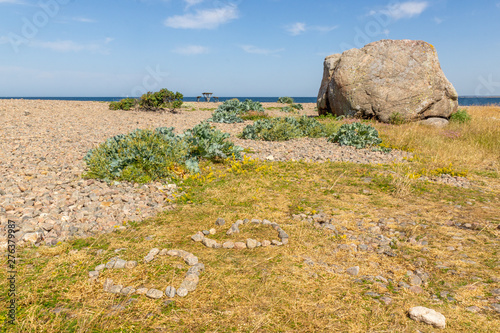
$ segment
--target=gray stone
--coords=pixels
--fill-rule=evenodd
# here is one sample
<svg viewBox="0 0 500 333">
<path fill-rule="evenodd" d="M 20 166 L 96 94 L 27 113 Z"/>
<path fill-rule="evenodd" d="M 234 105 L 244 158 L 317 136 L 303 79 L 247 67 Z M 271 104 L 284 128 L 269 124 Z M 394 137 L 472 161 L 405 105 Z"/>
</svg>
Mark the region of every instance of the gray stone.
<svg viewBox="0 0 500 333">
<path fill-rule="evenodd" d="M 410 285 L 416 286 L 420 286 L 422 283 L 422 281 L 420 277 L 416 275 L 412 275 L 411 277 L 410 275 Z"/>
<path fill-rule="evenodd" d="M 282 241 L 285 238 L 289 238 L 288 234 L 285 231 L 281 229 L 280 228 L 278 236 Z"/>
<path fill-rule="evenodd" d="M 144 262 L 146 262 L 147 263 L 152 261 L 152 259 L 153 261 L 155 257 L 156 256 L 152 255 L 149 254 L 144 257 Z"/>
<path fill-rule="evenodd" d="M 217 243 L 216 241 L 206 237 L 202 240 L 202 244 L 209 248 L 215 248 L 215 247 Z"/>
<path fill-rule="evenodd" d="M 284 244 L 281 242 L 276 240 L 272 240 L 271 243 L 273 245 L 277 246 L 281 246 Z"/>
<path fill-rule="evenodd" d="M 136 267 L 137 266 L 137 262 L 135 261 L 127 261 L 125 265 L 125 268 L 128 269 L 132 269 Z"/>
<path fill-rule="evenodd" d="M 253 219 L 252 218 L 251 223 L 256 224 L 261 224 L 261 220 L 257 219 Z"/>
<path fill-rule="evenodd" d="M 166 298 L 167 297 L 171 298 L 175 297 L 176 293 L 176 289 L 174 287 L 170 286 L 168 286 L 165 291 Z"/>
<path fill-rule="evenodd" d="M 500 296 L 500 288 L 496 288 L 498 289 L 493 289 L 491 292 L 492 295 L 496 296 Z"/>
<path fill-rule="evenodd" d="M 132 287 L 126 287 L 122 289 L 120 293 L 124 295 L 128 295 L 132 294 L 136 292 L 136 291 L 137 290 Z"/>
<path fill-rule="evenodd" d="M 202 241 L 204 237 L 203 234 L 198 233 L 196 234 L 191 237 L 192 240 L 196 242 L 200 242 Z"/>
<path fill-rule="evenodd" d="M 445 328 L 446 324 L 446 318 L 440 313 L 434 310 L 420 306 L 410 308 L 409 313 L 410 318 L 414 320 L 419 322 L 423 322 L 429 325 L 431 325 L 437 328 Z"/>
<path fill-rule="evenodd" d="M 114 258 L 110 259 L 106 264 L 105 267 L 109 269 L 115 268 L 114 267 L 114 266 L 118 258 Z"/>
<path fill-rule="evenodd" d="M 113 268 L 116 269 L 121 269 L 125 268 L 126 263 L 127 263 L 126 261 L 122 259 L 118 259 L 115 264 Z"/>
<path fill-rule="evenodd" d="M 241 242 L 235 242 L 234 244 L 234 248 L 239 250 L 242 249 L 246 249 L 246 247 L 247 247 L 245 243 Z"/>
<path fill-rule="evenodd" d="M 437 117 L 447 119 L 458 109 L 458 95 L 451 83 L 447 80 L 441 69 L 435 48 L 426 42 L 409 40 L 391 40 L 387 39 L 368 44 L 361 49 L 354 48 L 338 54 L 327 57 L 324 63 L 324 72 L 317 103 L 319 115 L 330 113 L 337 115 L 356 116 L 367 118 L 374 118 L 380 121 L 389 123 L 396 114 L 404 121 L 417 121 L 423 119 Z"/>
<path fill-rule="evenodd" d="M 184 259 L 187 265 L 188 264 L 190 266 L 196 265 L 198 262 L 198 258 L 196 256 L 192 255 L 185 257 Z"/>
<path fill-rule="evenodd" d="M 384 296 L 380 298 L 380 301 L 387 305 L 391 304 L 392 302 L 392 298 L 385 296 Z"/>
<path fill-rule="evenodd" d="M 195 290 L 199 282 L 199 278 L 197 275 L 193 274 L 189 275 L 188 274 L 181 284 L 180 288 L 184 288 L 189 292 L 191 292 Z"/>
<path fill-rule="evenodd" d="M 225 224 L 225 220 L 222 218 L 218 218 L 215 223 L 217 226 L 223 226 Z"/>
<path fill-rule="evenodd" d="M 97 278 L 99 275 L 99 271 L 90 271 L 89 273 L 89 277 L 92 278 Z"/>
<path fill-rule="evenodd" d="M 398 286 L 405 289 L 409 289 L 410 287 L 411 286 L 406 283 L 402 281 L 401 280 L 398 284 Z"/>
<path fill-rule="evenodd" d="M 95 267 L 95 271 L 99 271 L 98 272 L 103 270 L 107 267 L 106 266 L 105 264 L 101 264 Z"/>
<path fill-rule="evenodd" d="M 469 306 L 471 307 L 467 307 L 466 309 L 468 312 L 477 313 L 481 311 L 481 308 L 480 308 L 476 306 Z"/>
<path fill-rule="evenodd" d="M 136 290 L 136 294 L 143 295 L 144 295 L 148 292 L 148 288 L 141 287 L 143 288 L 139 288 Z"/>
<path fill-rule="evenodd" d="M 204 230 L 202 231 L 203 235 L 207 236 L 210 235 L 210 231 L 208 230 Z"/>
<path fill-rule="evenodd" d="M 156 248 L 154 248 L 150 250 L 148 254 L 148 255 L 155 256 L 160 252 L 160 249 Z"/>
<path fill-rule="evenodd" d="M 108 278 L 109 279 L 106 279 L 103 285 L 103 289 L 105 292 L 109 292 L 110 289 L 113 285 L 113 280 Z"/>
<path fill-rule="evenodd" d="M 194 267 L 195 267 L 201 272 L 203 272 L 205 269 L 205 265 L 203 263 L 199 262 L 199 263 L 193 266 Z"/>
<path fill-rule="evenodd" d="M 500 313 L 500 303 L 492 303 L 491 305 L 494 311 L 497 311 L 495 312 Z"/>
<path fill-rule="evenodd" d="M 189 291 L 185 288 L 181 287 L 176 290 L 176 292 L 178 296 L 183 297 L 187 296 L 188 292 Z"/>
<path fill-rule="evenodd" d="M 447 126 L 449 123 L 450 122 L 446 119 L 437 117 L 432 117 L 430 118 L 429 118 L 419 121 L 419 124 L 424 125 L 436 127 L 440 128 L 443 127 Z M 424 245 L 426 244 L 421 244 Z"/>
<path fill-rule="evenodd" d="M 167 255 L 172 256 L 180 256 L 180 254 L 179 250 L 169 250 L 167 253 Z"/>
<path fill-rule="evenodd" d="M 263 240 L 262 242 L 262 246 L 265 247 L 272 245 L 270 244 L 272 243 L 268 240 Z"/>
<path fill-rule="evenodd" d="M 163 297 L 163 292 L 161 290 L 153 289 L 149 289 L 146 294 L 147 297 L 150 298 L 155 299 L 159 299 Z"/>
<path fill-rule="evenodd" d="M 250 238 L 246 240 L 246 245 L 248 249 L 254 249 L 257 245 L 257 241 L 253 239 L 250 239 Z"/>
<path fill-rule="evenodd" d="M 223 248 L 227 249 L 231 249 L 234 248 L 234 242 L 228 241 L 222 244 Z"/>
<path fill-rule="evenodd" d="M 356 276 L 358 275 L 360 271 L 360 267 L 358 266 L 353 266 L 355 267 L 351 267 L 346 270 L 346 273 L 352 276 Z"/>
<path fill-rule="evenodd" d="M 114 285 L 109 288 L 109 292 L 115 294 L 120 294 L 122 289 L 123 289 L 123 286 L 121 285 Z"/>
</svg>

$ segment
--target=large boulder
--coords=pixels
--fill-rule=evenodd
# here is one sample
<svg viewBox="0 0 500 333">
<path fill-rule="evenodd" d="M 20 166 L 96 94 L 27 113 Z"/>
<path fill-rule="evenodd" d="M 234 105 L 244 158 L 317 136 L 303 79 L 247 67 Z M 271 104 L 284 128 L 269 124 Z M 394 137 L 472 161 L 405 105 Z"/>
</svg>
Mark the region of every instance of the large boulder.
<svg viewBox="0 0 500 333">
<path fill-rule="evenodd" d="M 374 118 L 380 121 L 388 123 L 393 116 L 408 121 L 417 121 L 430 118 L 440 118 L 447 119 L 458 109 L 458 95 L 452 84 L 448 81 L 441 69 L 435 48 L 430 44 L 424 41 L 402 40 L 382 40 L 368 44 L 360 49 L 351 49 L 342 53 L 329 56 L 325 59 L 323 78 L 319 92 L 317 104 L 319 115 L 330 113 L 336 115 L 356 116 L 366 118 Z"/>
</svg>

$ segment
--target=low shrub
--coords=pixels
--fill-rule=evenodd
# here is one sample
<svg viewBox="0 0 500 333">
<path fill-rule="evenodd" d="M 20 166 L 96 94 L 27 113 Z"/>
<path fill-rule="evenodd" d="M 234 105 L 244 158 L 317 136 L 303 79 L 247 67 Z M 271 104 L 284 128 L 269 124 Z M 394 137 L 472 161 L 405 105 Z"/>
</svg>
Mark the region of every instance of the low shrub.
<svg viewBox="0 0 500 333">
<path fill-rule="evenodd" d="M 255 121 L 261 119 L 266 119 L 271 117 L 264 112 L 260 111 L 250 111 L 238 116 L 243 120 L 248 120 Z"/>
<path fill-rule="evenodd" d="M 148 92 L 140 97 L 140 99 L 129 98 L 123 99 L 118 102 L 111 102 L 109 106 L 110 110 L 129 110 L 138 106 L 140 110 L 149 111 L 156 111 L 166 109 L 174 110 L 181 107 L 183 103 L 183 97 L 182 93 L 169 91 L 168 89 L 162 89 L 157 92 Z"/>
<path fill-rule="evenodd" d="M 236 99 L 226 101 L 219 106 L 217 110 L 215 110 L 211 118 L 207 120 L 211 122 L 222 123 L 239 123 L 244 121 L 240 116 L 244 114 L 253 111 L 264 112 L 264 108 L 260 102 L 254 101 L 248 99 L 242 102 Z"/>
<path fill-rule="evenodd" d="M 359 149 L 364 148 L 368 146 L 376 146 L 383 142 L 379 137 L 378 131 L 370 125 L 363 124 L 359 122 L 355 122 L 350 124 L 343 124 L 340 128 L 337 133 L 329 137 L 328 141 L 332 142 L 336 142 L 343 146 L 351 146 L 355 147 Z"/>
<path fill-rule="evenodd" d="M 407 122 L 401 113 L 397 112 L 392 112 L 389 118 L 389 123 L 395 125 L 399 125 L 403 124 Z"/>
<path fill-rule="evenodd" d="M 88 171 L 85 176 L 91 178 L 99 178 L 107 181 L 116 180 L 123 180 L 142 183 L 163 179 L 175 179 L 187 173 L 199 173 L 199 162 L 201 158 L 213 161 L 218 161 L 233 156 L 240 160 L 242 148 L 235 145 L 225 140 L 230 136 L 213 128 L 208 123 L 203 122 L 180 135 L 176 135 L 171 128 L 162 127 L 154 130 L 144 130 L 138 129 L 126 135 L 118 135 L 110 138 L 96 148 L 89 150 L 84 159 L 88 167 Z"/>
<path fill-rule="evenodd" d="M 131 98 L 126 98 L 116 102 L 110 102 L 109 109 L 112 110 L 127 110 L 127 111 L 133 108 L 138 104 L 137 99 Z"/>
<path fill-rule="evenodd" d="M 465 123 L 470 122 L 471 118 L 466 109 L 459 109 L 449 117 L 451 122 L 460 123 Z"/>
<path fill-rule="evenodd" d="M 283 112 L 292 113 L 297 113 L 297 110 L 303 110 L 303 108 L 302 104 L 291 104 L 281 108 L 282 113 Z"/>
<path fill-rule="evenodd" d="M 139 107 L 144 110 L 155 111 L 167 108 L 168 109 L 174 110 L 181 107 L 183 102 L 183 97 L 182 93 L 169 91 L 168 89 L 162 89 L 157 92 L 147 92 L 146 94 L 142 95 L 139 101 Z"/>
<path fill-rule="evenodd" d="M 279 97 L 278 99 L 278 103 L 287 104 L 293 104 L 294 102 L 293 98 L 289 97 Z"/>
<path fill-rule="evenodd" d="M 281 118 L 275 118 L 258 120 L 251 125 L 245 127 L 242 133 L 239 134 L 239 137 L 245 139 L 272 141 L 285 141 L 296 138 L 305 137 L 322 137 L 327 135 L 327 132 L 324 126 L 315 119 L 305 116 L 298 118 L 289 117 Z"/>
</svg>

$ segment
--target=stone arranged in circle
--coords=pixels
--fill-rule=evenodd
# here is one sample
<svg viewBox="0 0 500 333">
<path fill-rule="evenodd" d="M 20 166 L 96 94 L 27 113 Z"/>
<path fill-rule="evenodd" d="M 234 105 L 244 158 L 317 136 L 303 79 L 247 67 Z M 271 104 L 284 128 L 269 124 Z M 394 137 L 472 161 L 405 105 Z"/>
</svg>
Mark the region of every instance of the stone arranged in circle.
<svg viewBox="0 0 500 333">
<path fill-rule="evenodd" d="M 164 296 L 172 298 L 176 295 L 183 297 L 187 296 L 189 292 L 195 291 L 199 282 L 199 274 L 205 270 L 205 265 L 199 261 L 197 257 L 191 253 L 183 250 L 172 250 L 153 248 L 143 259 L 144 263 L 148 263 L 154 260 L 157 255 L 166 255 L 179 257 L 183 259 L 190 267 L 187 272 L 183 281 L 177 290 L 172 286 L 166 287 L 165 292 L 154 288 L 147 288 L 141 287 L 137 289 L 131 286 L 123 287 L 123 285 L 115 285 L 112 279 L 105 279 L 103 286 L 103 290 L 109 293 L 127 295 L 135 294 L 144 295 L 152 299 L 159 299 Z M 131 269 L 137 266 L 137 261 L 126 261 L 122 259 L 116 257 L 109 259 L 108 263 L 96 266 L 94 270 L 89 272 L 90 279 L 97 279 L 100 272 L 106 269 Z"/>
<path fill-rule="evenodd" d="M 281 240 L 264 240 L 260 241 L 250 238 L 243 241 L 231 242 L 233 241 L 227 241 L 221 244 L 214 240 L 207 237 L 210 234 L 214 234 L 216 233 L 215 229 L 211 229 L 210 232 L 202 231 L 198 232 L 190 238 L 195 242 L 200 242 L 207 247 L 216 249 L 220 248 L 229 249 L 235 249 L 239 250 L 244 249 L 254 249 L 258 247 L 266 247 L 271 245 L 280 246 L 288 244 L 289 236 L 278 224 L 265 219 L 264 220 L 254 219 L 251 220 L 247 219 L 243 220 L 238 220 L 231 225 L 225 234 L 230 235 L 240 233 L 239 227 L 245 224 L 250 223 L 257 225 L 261 225 L 270 226 L 278 232 L 278 238 Z M 215 223 L 218 226 L 224 225 L 225 221 L 219 217 Z"/>
</svg>

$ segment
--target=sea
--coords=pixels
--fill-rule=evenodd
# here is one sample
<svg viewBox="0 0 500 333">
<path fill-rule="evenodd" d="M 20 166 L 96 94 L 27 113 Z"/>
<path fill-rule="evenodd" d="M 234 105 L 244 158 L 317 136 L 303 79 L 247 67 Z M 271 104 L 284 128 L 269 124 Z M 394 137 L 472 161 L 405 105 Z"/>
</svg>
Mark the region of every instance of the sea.
<svg viewBox="0 0 500 333">
<path fill-rule="evenodd" d="M 57 100 L 80 101 L 97 101 L 104 102 L 119 101 L 125 97 L 0 97 L 0 99 L 15 99 L 38 100 Z M 491 97 L 475 96 L 466 96 L 457 98 L 460 106 L 470 106 L 477 105 L 481 106 L 488 105 L 496 105 L 500 106 L 500 96 Z M 277 102 L 278 97 L 219 97 L 220 102 L 236 98 L 242 101 L 249 99 L 263 103 Z M 315 97 L 293 97 L 295 103 L 317 103 L 317 98 Z M 198 98 L 194 97 L 184 97 L 183 102 L 196 102 Z M 203 99 L 199 100 L 203 102 Z"/>
</svg>

